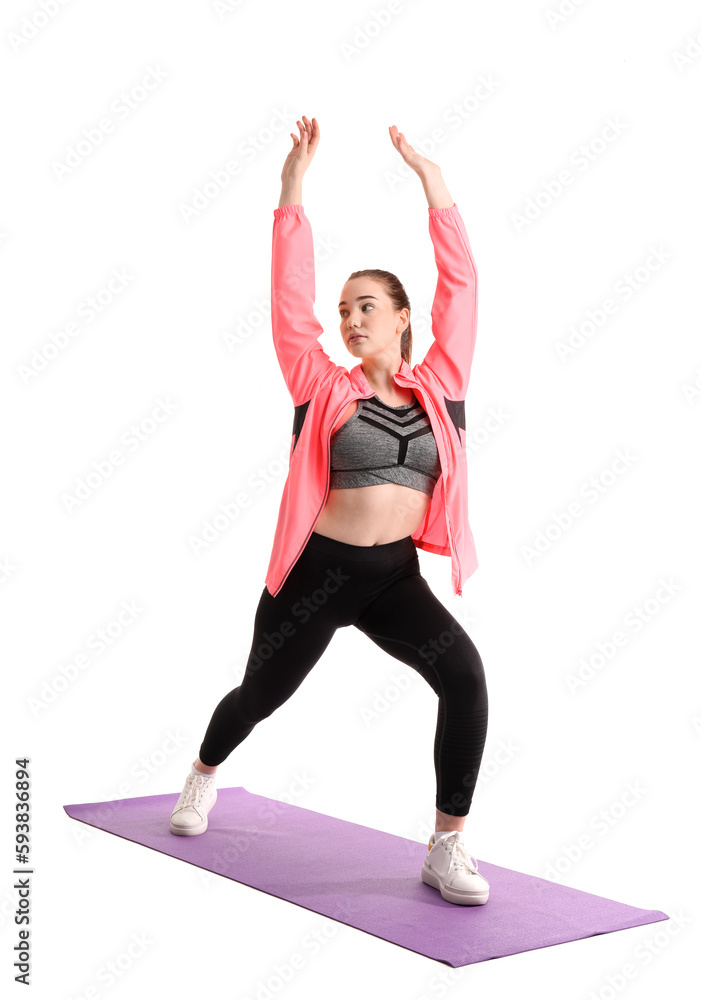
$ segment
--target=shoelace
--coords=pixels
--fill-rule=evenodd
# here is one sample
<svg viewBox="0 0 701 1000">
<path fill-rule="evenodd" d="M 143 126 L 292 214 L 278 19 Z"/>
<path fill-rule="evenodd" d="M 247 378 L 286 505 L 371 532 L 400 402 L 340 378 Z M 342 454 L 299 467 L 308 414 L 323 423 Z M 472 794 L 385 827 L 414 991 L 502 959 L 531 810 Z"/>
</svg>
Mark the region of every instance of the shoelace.
<svg viewBox="0 0 701 1000">
<path fill-rule="evenodd" d="M 183 800 L 180 804 L 180 808 L 185 808 L 191 806 L 197 807 L 206 783 L 209 779 L 204 775 L 196 775 L 190 774 L 188 777 L 188 782 L 183 792 Z"/>
<path fill-rule="evenodd" d="M 464 843 L 458 836 L 454 835 L 443 839 L 447 846 L 452 847 L 452 861 L 453 867 L 457 870 L 465 870 L 473 874 L 478 874 L 477 864 L 477 860 L 470 856 Z"/>
</svg>

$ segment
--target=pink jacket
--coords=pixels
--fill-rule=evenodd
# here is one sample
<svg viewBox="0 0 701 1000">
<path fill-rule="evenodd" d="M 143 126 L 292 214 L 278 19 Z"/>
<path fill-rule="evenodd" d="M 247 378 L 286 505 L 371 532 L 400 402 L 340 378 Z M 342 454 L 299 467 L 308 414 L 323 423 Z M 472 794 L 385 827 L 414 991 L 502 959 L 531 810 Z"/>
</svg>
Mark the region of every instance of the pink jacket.
<svg viewBox="0 0 701 1000">
<path fill-rule="evenodd" d="M 317 339 L 323 331 L 314 313 L 315 289 L 313 236 L 302 204 L 274 208 L 272 243 L 271 320 L 274 345 L 285 382 L 292 397 L 294 413 L 288 475 L 284 486 L 265 584 L 272 597 L 278 593 L 305 546 L 321 514 L 327 498 L 330 472 L 330 437 L 333 426 L 351 401 L 376 394 L 363 375 L 362 362 L 349 370 L 332 362 Z M 451 557 L 453 593 L 462 596 L 462 584 L 479 566 L 468 518 L 468 493 L 465 433 L 465 400 L 474 350 L 477 320 L 477 273 L 466 231 L 456 204 L 448 208 L 428 208 L 429 233 L 433 243 L 438 277 L 431 313 L 433 341 L 423 361 L 411 367 L 403 359 L 394 379 L 398 387 L 412 389 L 430 418 L 442 469 L 424 520 L 412 536 L 417 548 Z"/>
</svg>

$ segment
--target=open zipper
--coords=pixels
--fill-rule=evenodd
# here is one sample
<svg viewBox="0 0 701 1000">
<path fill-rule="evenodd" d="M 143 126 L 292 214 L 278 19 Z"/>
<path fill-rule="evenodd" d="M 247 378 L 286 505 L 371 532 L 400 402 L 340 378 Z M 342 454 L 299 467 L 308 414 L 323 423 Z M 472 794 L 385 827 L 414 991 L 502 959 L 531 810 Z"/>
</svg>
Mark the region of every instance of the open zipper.
<svg viewBox="0 0 701 1000">
<path fill-rule="evenodd" d="M 326 459 L 327 474 L 325 492 L 320 506 L 314 518 L 313 522 L 307 535 L 281 582 L 280 585 L 272 596 L 276 596 L 284 584 L 291 570 L 296 563 L 307 544 L 316 524 L 321 516 L 328 495 L 330 479 L 330 439 L 333 428 L 339 416 L 352 400 L 347 400 L 338 410 L 330 424 L 327 436 L 327 455 Z M 359 396 L 354 396 L 353 399 L 370 398 L 376 394 L 373 389 L 373 392 Z"/>
<path fill-rule="evenodd" d="M 444 509 L 449 538 L 458 569 L 459 577 L 461 573 L 461 568 L 448 508 L 447 497 L 445 486 L 445 474 L 443 487 L 444 495 Z M 449 450 L 446 444 L 443 422 L 439 420 L 446 458 L 446 462 L 448 465 Z M 423 386 L 419 390 L 421 404 L 425 411 Z M 408 382 L 405 376 L 399 376 Z M 437 409 L 432 399 L 431 404 Z M 416 393 L 414 386 L 412 386 L 413 391 Z"/>
</svg>

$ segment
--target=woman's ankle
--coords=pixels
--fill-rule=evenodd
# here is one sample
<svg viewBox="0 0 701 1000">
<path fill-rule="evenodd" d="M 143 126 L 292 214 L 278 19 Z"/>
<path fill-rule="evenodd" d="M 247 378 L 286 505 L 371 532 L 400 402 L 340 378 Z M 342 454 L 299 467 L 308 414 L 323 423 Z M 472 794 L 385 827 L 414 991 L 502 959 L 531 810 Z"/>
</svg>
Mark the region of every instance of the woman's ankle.
<svg viewBox="0 0 701 1000">
<path fill-rule="evenodd" d="M 193 762 L 194 768 L 202 773 L 211 774 L 216 773 L 218 766 L 210 766 L 203 764 L 199 757 Z"/>
</svg>

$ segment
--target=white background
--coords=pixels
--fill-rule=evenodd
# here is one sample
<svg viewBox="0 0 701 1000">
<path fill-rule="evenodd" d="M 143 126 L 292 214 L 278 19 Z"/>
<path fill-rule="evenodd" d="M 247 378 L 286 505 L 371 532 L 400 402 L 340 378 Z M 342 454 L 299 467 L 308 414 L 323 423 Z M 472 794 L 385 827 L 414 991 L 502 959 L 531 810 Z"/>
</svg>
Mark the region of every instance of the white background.
<svg viewBox="0 0 701 1000">
<path fill-rule="evenodd" d="M 698 765 L 701 729 L 698 677 L 698 428 L 700 417 L 698 115 L 701 84 L 701 17 L 696 3 L 571 3 L 557 23 L 546 3 L 289 3 L 76 2 L 42 15 L 38 1 L 3 4 L 1 276 L 2 284 L 2 639 L 4 674 L 1 927 L 5 981 L 12 975 L 13 759 L 29 755 L 33 782 L 33 997 L 76 998 L 92 986 L 108 997 L 266 996 L 313 997 L 454 996 L 557 998 L 691 996 L 698 936 Z M 425 195 L 387 136 L 392 123 L 440 169 L 467 227 L 479 274 L 479 325 L 467 405 L 471 523 L 480 565 L 458 599 L 451 592 L 449 558 L 420 552 L 421 568 L 435 593 L 470 632 L 487 670 L 490 718 L 482 775 L 465 828 L 476 858 L 683 919 L 679 930 L 667 921 L 455 970 L 224 878 L 204 882 L 198 869 L 68 819 L 62 805 L 120 797 L 179 792 L 216 702 L 239 681 L 247 657 L 286 471 L 293 412 L 272 346 L 269 321 L 270 240 L 282 169 L 300 115 L 317 116 L 323 139 L 304 183 L 304 203 L 319 251 L 316 309 L 325 349 L 338 364 L 353 365 L 338 331 L 337 294 L 352 269 L 378 266 L 399 274 L 411 297 L 415 364 L 431 344 L 429 315 L 436 280 Z M 281 800 L 301 773 L 312 783 L 295 804 L 419 841 L 433 829 L 435 696 L 419 676 L 350 628 L 341 631 L 293 699 L 254 731 L 219 770 L 218 782 Z M 152 943 L 109 989 L 98 972 L 142 932 Z M 251 500 L 198 555 L 192 544 L 223 506 L 243 493 Z M 130 601 L 141 609 L 99 655 L 88 644 Z M 107 288 L 113 269 L 130 277 L 90 322 L 81 318 L 82 304 Z M 119 447 L 124 460 L 71 507 L 78 483 Z M 107 116 L 115 126 L 63 173 L 69 150 Z M 273 976 L 297 952 L 305 967 L 278 991 Z M 242 169 L 224 185 L 208 184 L 234 160 Z M 562 531 L 554 523 L 575 502 L 582 514 Z M 140 424 L 146 437 L 131 451 L 121 435 Z M 69 683 L 59 680 L 81 653 L 90 659 Z M 314 931 L 328 936 L 317 956 L 302 945 Z M 112 102 L 132 92 L 136 106 L 121 118 Z M 564 852 L 586 835 L 590 846 L 575 863 Z M 147 421 L 161 399 L 174 407 L 167 419 Z M 545 191 L 565 169 L 572 182 L 549 196 Z M 585 660 L 594 662 L 588 680 L 570 689 Z M 165 75 L 151 91 L 138 89 L 155 69 Z M 263 492 L 251 485 L 260 469 L 269 477 Z M 600 484 L 595 503 L 583 493 L 592 479 Z M 71 321 L 77 334 L 51 348 Z M 530 559 L 539 531 L 550 540 Z M 579 327 L 580 345 L 561 355 Z M 398 771 L 395 796 L 382 789 Z"/>
</svg>

